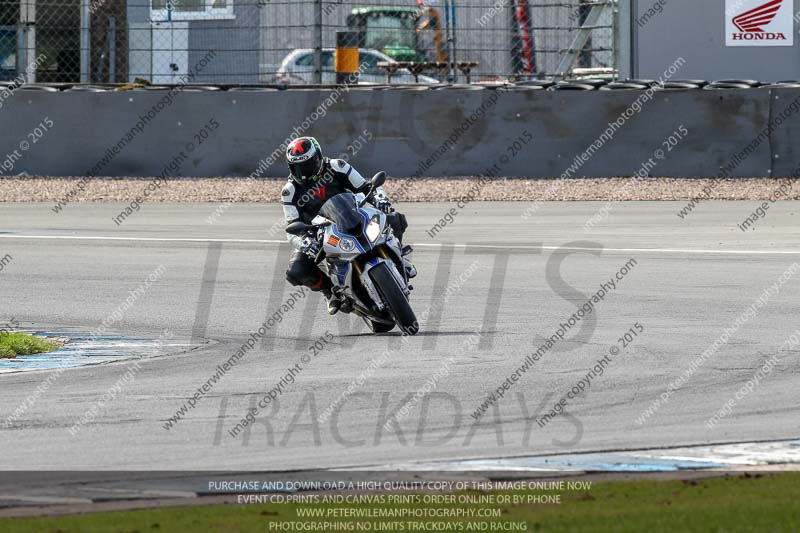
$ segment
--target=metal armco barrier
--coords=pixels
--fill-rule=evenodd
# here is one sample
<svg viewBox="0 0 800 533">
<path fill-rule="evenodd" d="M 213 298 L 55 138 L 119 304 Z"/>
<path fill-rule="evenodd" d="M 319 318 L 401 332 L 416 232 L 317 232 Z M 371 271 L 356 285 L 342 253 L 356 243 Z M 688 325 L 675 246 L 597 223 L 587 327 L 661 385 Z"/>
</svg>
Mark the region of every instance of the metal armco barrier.
<svg viewBox="0 0 800 533">
<path fill-rule="evenodd" d="M 603 177 L 631 175 L 652 157 L 657 164 L 651 174 L 672 177 L 709 177 L 721 175 L 723 167 L 731 177 L 792 176 L 800 163 L 800 89 L 769 89 L 658 91 L 634 113 L 629 110 L 645 91 L 564 91 L 451 88 L 436 89 L 317 88 L 308 90 L 200 91 L 186 90 L 175 95 L 164 89 L 111 92 L 17 90 L 1 105 L 0 120 L 15 127 L 0 129 L 0 158 L 7 162 L 0 170 L 4 176 L 21 174 L 63 176 L 230 176 L 285 177 L 282 145 L 291 134 L 317 136 L 328 156 L 347 156 L 366 176 L 384 168 L 393 176 L 479 176 L 495 165 L 493 175 L 512 177 Z M 353 141 L 362 137 L 369 130 L 371 139 L 353 151 Z M 668 141 L 678 129 L 687 131 L 676 144 Z M 532 142 L 514 144 L 522 136 L 532 136 Z M 598 148 L 597 143 L 610 128 L 614 130 Z M 45 118 L 53 124 L 41 132 Z"/>
</svg>

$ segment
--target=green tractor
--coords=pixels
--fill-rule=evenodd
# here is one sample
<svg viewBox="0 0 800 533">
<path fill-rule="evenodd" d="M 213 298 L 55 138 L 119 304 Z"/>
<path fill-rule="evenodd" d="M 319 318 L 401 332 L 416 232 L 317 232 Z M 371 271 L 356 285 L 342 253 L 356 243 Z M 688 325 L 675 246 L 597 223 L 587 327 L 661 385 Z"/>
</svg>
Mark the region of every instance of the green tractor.
<svg viewBox="0 0 800 533">
<path fill-rule="evenodd" d="M 347 27 L 358 34 L 358 47 L 379 50 L 395 60 L 418 62 L 429 60 L 426 53 L 427 46 L 422 43 L 420 38 L 422 30 L 429 29 L 434 32 L 433 45 L 436 49 L 436 61 L 444 61 L 438 13 L 433 8 L 371 7 L 352 8 L 351 14 L 347 18 Z"/>
</svg>

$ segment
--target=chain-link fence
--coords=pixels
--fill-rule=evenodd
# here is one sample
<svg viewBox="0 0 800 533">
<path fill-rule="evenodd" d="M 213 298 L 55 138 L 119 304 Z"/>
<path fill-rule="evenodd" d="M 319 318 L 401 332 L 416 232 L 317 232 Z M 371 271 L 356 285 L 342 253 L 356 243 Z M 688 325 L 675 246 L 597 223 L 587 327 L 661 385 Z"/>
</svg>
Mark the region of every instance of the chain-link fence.
<svg viewBox="0 0 800 533">
<path fill-rule="evenodd" d="M 141 78 L 157 84 L 180 83 L 191 73 L 191 83 L 226 84 L 290 83 L 295 84 L 334 83 L 336 35 L 345 31 L 338 43 L 359 49 L 360 82 L 384 83 L 390 71 L 394 83 L 422 82 L 517 81 L 548 76 L 568 67 L 615 68 L 615 0 L 433 0 L 423 1 L 355 0 L 0 0 L 0 79 L 11 80 L 24 75 L 28 81 L 44 82 L 125 83 Z M 392 62 L 406 63 L 400 69 L 390 66 Z"/>
</svg>

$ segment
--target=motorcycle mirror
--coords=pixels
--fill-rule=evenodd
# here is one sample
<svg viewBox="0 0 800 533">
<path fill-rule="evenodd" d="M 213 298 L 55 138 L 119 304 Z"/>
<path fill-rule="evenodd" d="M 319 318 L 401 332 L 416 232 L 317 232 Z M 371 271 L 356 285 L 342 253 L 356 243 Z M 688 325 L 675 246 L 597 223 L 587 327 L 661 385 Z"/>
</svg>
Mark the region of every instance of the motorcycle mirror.
<svg viewBox="0 0 800 533">
<path fill-rule="evenodd" d="M 295 221 L 287 226 L 285 232 L 294 235 L 298 235 L 303 233 L 309 230 L 314 228 L 314 226 L 306 224 L 301 221 Z"/>
<path fill-rule="evenodd" d="M 372 188 L 374 189 L 381 186 L 385 183 L 386 179 L 386 171 L 380 171 L 374 175 L 371 181 Z"/>
<path fill-rule="evenodd" d="M 384 184 L 386 180 L 386 175 L 385 171 L 380 171 L 373 176 L 369 183 L 370 187 L 369 192 L 365 196 L 364 200 L 359 203 L 359 207 L 365 205 L 368 199 L 376 189 Z"/>
</svg>

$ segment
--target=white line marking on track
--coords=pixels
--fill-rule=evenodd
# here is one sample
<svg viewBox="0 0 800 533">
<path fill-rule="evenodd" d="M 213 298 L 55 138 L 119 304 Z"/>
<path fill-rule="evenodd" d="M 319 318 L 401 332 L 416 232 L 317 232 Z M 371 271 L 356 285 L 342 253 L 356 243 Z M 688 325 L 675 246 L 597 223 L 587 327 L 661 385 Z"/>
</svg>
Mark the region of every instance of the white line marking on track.
<svg viewBox="0 0 800 533">
<path fill-rule="evenodd" d="M 598 251 L 612 253 L 650 253 L 673 254 L 741 255 L 800 255 L 800 250 L 727 250 L 660 248 L 611 248 L 533 245 L 502 245 L 480 244 L 446 243 L 413 243 L 414 248 L 431 248 L 450 245 L 460 248 L 509 249 L 581 251 Z M 60 240 L 86 240 L 109 241 L 146 242 L 225 243 L 256 244 L 282 244 L 288 241 L 282 240 L 247 239 L 180 238 L 139 237 L 89 236 L 54 235 L 0 235 L 0 239 Z"/>
<path fill-rule="evenodd" d="M 43 496 L 19 494 L 0 494 L 0 499 L 33 503 L 48 504 L 60 504 L 64 505 L 87 504 L 93 503 L 91 499 L 85 498 L 57 497 L 59 496 Z"/>
</svg>

